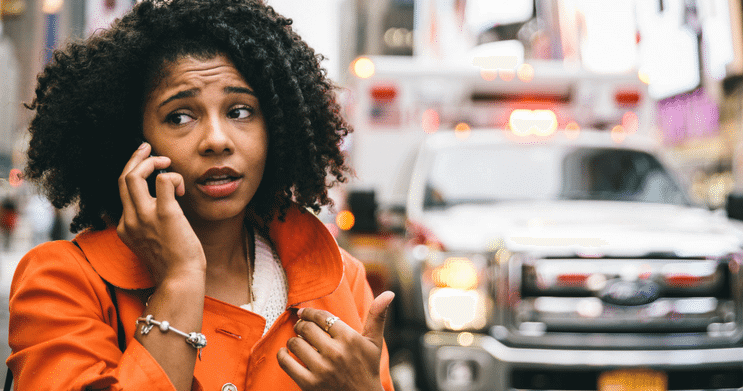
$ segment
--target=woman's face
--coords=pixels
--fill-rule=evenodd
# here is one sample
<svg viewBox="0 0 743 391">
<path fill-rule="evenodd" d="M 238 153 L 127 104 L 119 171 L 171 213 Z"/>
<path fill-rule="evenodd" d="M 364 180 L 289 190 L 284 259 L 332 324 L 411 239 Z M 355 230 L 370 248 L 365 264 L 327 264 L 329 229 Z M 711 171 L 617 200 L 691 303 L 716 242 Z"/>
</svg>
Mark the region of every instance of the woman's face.
<svg viewBox="0 0 743 391">
<path fill-rule="evenodd" d="M 145 101 L 143 124 L 144 137 L 152 145 L 153 153 L 169 157 L 173 163 L 168 169 L 182 175 L 185 183 L 185 195 L 179 199 L 182 209 L 192 223 L 212 222 L 234 218 L 242 219 L 246 206 L 255 194 L 263 176 L 268 146 L 268 137 L 265 122 L 255 93 L 226 56 L 218 55 L 210 60 L 199 60 L 192 57 L 184 57 L 175 62 L 165 65 L 163 78 L 151 92 Z"/>
</svg>

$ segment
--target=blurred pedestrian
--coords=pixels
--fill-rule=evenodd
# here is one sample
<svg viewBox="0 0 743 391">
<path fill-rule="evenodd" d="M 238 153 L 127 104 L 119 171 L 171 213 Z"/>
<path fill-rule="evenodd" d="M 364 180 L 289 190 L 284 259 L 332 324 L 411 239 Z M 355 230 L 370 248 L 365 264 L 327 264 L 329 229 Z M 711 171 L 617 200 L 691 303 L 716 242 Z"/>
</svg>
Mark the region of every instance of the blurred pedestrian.
<svg viewBox="0 0 743 391">
<path fill-rule="evenodd" d="M 75 202 L 79 209 L 71 224 L 74 231 L 81 231 L 72 242 L 58 240 L 35 247 L 20 262 L 11 286 L 9 342 L 13 352 L 7 362 L 20 390 L 388 390 L 392 389 L 383 337 L 384 314 L 393 296 L 389 291 L 374 299 L 361 263 L 340 249 L 326 228 L 312 212 L 331 202 L 327 195 L 328 184 L 344 180 L 347 169 L 339 146 L 349 127 L 340 114 L 333 87 L 320 66 L 321 58 L 290 28 L 292 23 L 259 0 L 154 0 L 141 2 L 107 31 L 54 53 L 54 59 L 38 78 L 25 177 L 41 185 L 57 209 Z M 146 179 L 157 170 L 168 170 L 157 175 L 152 196 Z"/>
<path fill-rule="evenodd" d="M 18 217 L 17 203 L 11 196 L 6 196 L 0 205 L 0 229 L 2 230 L 3 240 L 3 248 L 6 252 L 11 249 L 13 235 L 17 225 Z"/>
</svg>

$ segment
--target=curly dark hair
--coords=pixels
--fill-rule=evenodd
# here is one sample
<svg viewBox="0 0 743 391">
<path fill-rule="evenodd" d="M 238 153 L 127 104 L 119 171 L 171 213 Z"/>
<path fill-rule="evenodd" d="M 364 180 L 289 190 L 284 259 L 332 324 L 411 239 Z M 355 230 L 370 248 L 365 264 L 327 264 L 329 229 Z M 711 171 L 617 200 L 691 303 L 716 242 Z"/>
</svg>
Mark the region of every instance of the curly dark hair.
<svg viewBox="0 0 743 391">
<path fill-rule="evenodd" d="M 325 58 L 307 45 L 291 28 L 292 22 L 258 0 L 153 0 L 140 3 L 110 28 L 83 41 L 71 42 L 54 53 L 53 60 L 39 76 L 35 99 L 28 107 L 36 112 L 28 130 L 31 134 L 25 177 L 40 186 L 55 207 L 61 208 L 77 201 L 79 210 L 69 229 L 74 233 L 86 228 L 102 229 L 111 223 L 117 223 L 123 212 L 116 181 L 131 155 L 142 140 L 143 101 L 162 76 L 163 65 L 184 56 L 206 59 L 222 53 L 228 56 L 256 94 L 265 117 L 269 138 L 268 155 L 263 179 L 250 207 L 262 219 L 282 217 L 292 202 L 317 211 L 324 205 L 332 204 L 327 191 L 334 183 L 345 181 L 348 169 L 339 145 L 351 129 L 342 117 L 334 86 L 319 63 Z"/>
</svg>

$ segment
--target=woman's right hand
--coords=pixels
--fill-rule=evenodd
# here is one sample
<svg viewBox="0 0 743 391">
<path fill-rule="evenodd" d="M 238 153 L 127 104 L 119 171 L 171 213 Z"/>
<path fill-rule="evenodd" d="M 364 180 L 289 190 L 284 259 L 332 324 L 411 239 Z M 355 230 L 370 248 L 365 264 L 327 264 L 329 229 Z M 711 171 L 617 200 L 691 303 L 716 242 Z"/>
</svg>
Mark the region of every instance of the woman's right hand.
<svg viewBox="0 0 743 391">
<path fill-rule="evenodd" d="M 117 228 L 117 232 L 122 241 L 147 265 L 157 285 L 168 279 L 175 278 L 192 278 L 194 273 L 205 274 L 206 262 L 202 246 L 175 197 L 185 194 L 183 178 L 180 174 L 173 172 L 159 174 L 156 179 L 156 199 L 150 195 L 146 178 L 157 169 L 164 169 L 170 165 L 170 159 L 162 156 L 150 156 L 151 146 L 144 142 L 132 155 L 118 180 L 118 184 L 123 207 L 122 215 Z"/>
</svg>

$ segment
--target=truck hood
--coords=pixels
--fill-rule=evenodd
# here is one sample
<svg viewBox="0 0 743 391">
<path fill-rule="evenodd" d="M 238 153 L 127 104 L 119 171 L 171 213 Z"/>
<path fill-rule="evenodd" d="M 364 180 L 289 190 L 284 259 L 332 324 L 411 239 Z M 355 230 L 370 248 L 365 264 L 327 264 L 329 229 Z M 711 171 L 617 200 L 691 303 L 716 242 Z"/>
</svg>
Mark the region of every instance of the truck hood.
<svg viewBox="0 0 743 391">
<path fill-rule="evenodd" d="M 565 256 L 613 256 L 632 257 L 653 254 L 673 255 L 682 257 L 711 256 L 721 256 L 739 250 L 743 241 L 743 232 L 722 213 L 684 206 L 623 202 L 587 201 L 547 201 L 543 202 L 503 202 L 492 204 L 455 206 L 445 210 L 427 211 L 421 215 L 420 221 L 448 250 L 461 251 L 487 251 L 503 243 L 512 251 L 526 251 L 540 255 Z"/>
</svg>

